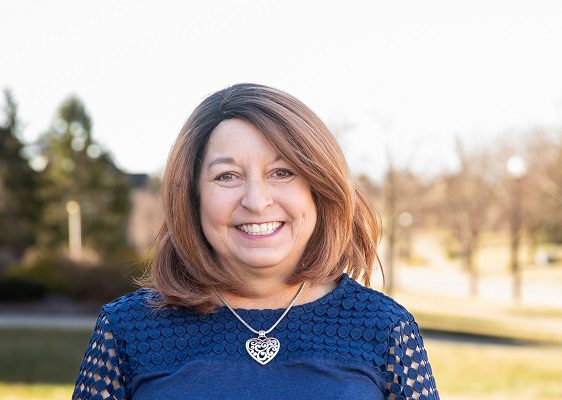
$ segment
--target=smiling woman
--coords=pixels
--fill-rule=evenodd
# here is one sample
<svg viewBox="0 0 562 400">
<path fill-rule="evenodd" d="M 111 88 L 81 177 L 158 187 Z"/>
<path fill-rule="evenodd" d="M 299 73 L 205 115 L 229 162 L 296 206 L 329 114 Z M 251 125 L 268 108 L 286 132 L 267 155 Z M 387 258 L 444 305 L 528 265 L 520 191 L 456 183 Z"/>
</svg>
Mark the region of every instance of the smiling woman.
<svg viewBox="0 0 562 400">
<path fill-rule="evenodd" d="M 314 300 L 333 288 L 335 282 L 345 269 L 354 278 L 369 284 L 370 271 L 375 262 L 379 228 L 372 207 L 352 181 L 343 155 L 334 137 L 320 119 L 299 100 L 279 90 L 255 84 L 240 84 L 208 96 L 194 111 L 182 129 L 170 154 L 164 175 L 163 200 L 166 220 L 159 235 L 154 266 L 148 285 L 157 288 L 162 297 L 160 304 L 182 304 L 203 312 L 215 309 L 218 302 L 212 288 L 237 296 L 236 306 L 251 308 L 276 308 L 284 306 L 298 284 L 307 280 L 309 287 L 300 300 Z M 293 265 L 286 269 L 277 268 L 247 269 L 235 259 L 221 258 L 222 250 L 244 242 L 256 254 L 266 240 L 250 242 L 238 233 L 265 222 L 284 222 L 280 234 L 286 241 L 273 237 L 269 242 L 283 243 L 283 249 L 292 246 Z M 237 230 L 232 226 L 227 236 L 224 224 L 220 237 L 216 224 L 208 225 L 209 219 L 233 211 L 229 224 L 246 225 Z M 294 196 L 296 204 L 308 197 L 302 207 L 313 202 L 313 209 L 302 215 L 276 215 L 292 211 L 284 208 Z M 258 210 L 264 201 L 273 203 L 264 210 Z M 231 209 L 236 195 L 239 201 L 236 211 Z M 249 304 L 253 298 L 261 298 L 259 304 Z M 295 175 L 292 179 L 281 179 L 281 175 Z M 305 226 L 314 230 L 307 237 Z"/>
<path fill-rule="evenodd" d="M 238 84 L 211 95 L 196 108 L 180 132 L 166 165 L 162 192 L 165 220 L 157 239 L 152 269 L 142 288 L 103 307 L 80 370 L 74 394 L 74 399 L 181 399 L 315 398 L 332 399 L 439 399 L 421 335 L 411 314 L 389 297 L 360 284 L 357 280 L 368 286 L 379 237 L 379 225 L 372 207 L 352 180 L 338 143 L 317 116 L 300 101 L 281 91 L 261 85 Z"/>
</svg>

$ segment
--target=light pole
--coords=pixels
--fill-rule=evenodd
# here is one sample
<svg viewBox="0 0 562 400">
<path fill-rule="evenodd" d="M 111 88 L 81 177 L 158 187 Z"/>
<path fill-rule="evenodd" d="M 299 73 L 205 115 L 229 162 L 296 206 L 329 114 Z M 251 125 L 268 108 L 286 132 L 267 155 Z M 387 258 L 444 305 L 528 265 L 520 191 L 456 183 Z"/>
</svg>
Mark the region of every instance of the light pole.
<svg viewBox="0 0 562 400">
<path fill-rule="evenodd" d="M 506 167 L 508 173 L 512 179 L 510 183 L 510 216 L 509 220 L 510 232 L 510 241 L 511 261 L 510 261 L 512 277 L 512 294 L 514 302 L 519 303 L 521 299 L 521 274 L 518 255 L 520 244 L 520 233 L 523 221 L 522 196 L 522 184 L 521 182 L 527 171 L 527 167 L 524 159 L 518 155 L 514 155 L 507 160 Z"/>
<path fill-rule="evenodd" d="M 79 258 L 81 254 L 82 247 L 81 232 L 81 215 L 80 206 L 78 202 L 72 200 L 67 202 L 66 206 L 66 210 L 68 214 L 69 238 L 69 253 L 72 258 Z"/>
</svg>

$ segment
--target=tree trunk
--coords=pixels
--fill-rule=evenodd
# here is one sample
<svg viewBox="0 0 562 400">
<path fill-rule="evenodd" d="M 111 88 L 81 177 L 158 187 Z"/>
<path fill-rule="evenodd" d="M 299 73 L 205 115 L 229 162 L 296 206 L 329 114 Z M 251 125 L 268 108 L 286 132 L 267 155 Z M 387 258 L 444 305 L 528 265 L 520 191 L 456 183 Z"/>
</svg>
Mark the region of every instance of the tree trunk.
<svg viewBox="0 0 562 400">
<path fill-rule="evenodd" d="M 387 239 L 386 260 L 385 259 L 386 266 L 386 270 L 385 287 L 387 295 L 393 295 L 395 288 L 395 273 L 396 238 L 395 229 L 393 221 L 389 221 L 388 234 Z"/>
<path fill-rule="evenodd" d="M 474 263 L 474 249 L 467 249 L 465 256 L 465 263 L 466 269 L 469 275 L 469 293 L 472 298 L 476 298 L 478 295 L 478 284 L 479 276 L 478 271 Z"/>
</svg>

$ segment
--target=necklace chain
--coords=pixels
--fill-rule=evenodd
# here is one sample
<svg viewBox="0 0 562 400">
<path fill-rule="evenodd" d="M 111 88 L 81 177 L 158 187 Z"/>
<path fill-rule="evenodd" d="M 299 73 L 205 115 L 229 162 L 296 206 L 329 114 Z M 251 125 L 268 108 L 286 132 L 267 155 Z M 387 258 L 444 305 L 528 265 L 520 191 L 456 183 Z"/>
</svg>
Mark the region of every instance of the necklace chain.
<svg viewBox="0 0 562 400">
<path fill-rule="evenodd" d="M 268 334 L 275 329 L 275 328 L 287 314 L 293 306 L 305 287 L 306 282 L 303 282 L 289 305 L 283 313 L 271 327 L 267 330 L 262 330 L 258 331 L 254 329 L 233 309 L 224 298 L 217 290 L 213 288 L 215 293 L 224 304 L 244 326 L 252 332 L 260 337 L 264 337 Z"/>
</svg>

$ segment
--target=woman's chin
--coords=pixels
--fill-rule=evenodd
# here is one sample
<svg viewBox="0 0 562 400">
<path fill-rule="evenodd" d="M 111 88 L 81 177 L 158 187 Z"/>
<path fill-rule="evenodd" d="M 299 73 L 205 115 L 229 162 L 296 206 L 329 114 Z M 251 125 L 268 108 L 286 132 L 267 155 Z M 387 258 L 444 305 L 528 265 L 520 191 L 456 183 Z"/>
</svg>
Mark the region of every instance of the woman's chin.
<svg viewBox="0 0 562 400">
<path fill-rule="evenodd" d="M 242 267 L 246 268 L 255 269 L 266 269 L 279 267 L 280 269 L 281 267 L 279 262 L 275 260 L 264 259 L 260 259 L 258 260 L 248 260 L 243 263 L 242 262 Z"/>
<path fill-rule="evenodd" d="M 246 257 L 242 259 L 237 260 L 235 264 L 240 266 L 240 268 L 249 270 L 254 269 L 258 270 L 263 269 L 289 269 L 294 267 L 294 263 L 291 263 L 286 260 L 282 258 L 270 256 L 268 257 L 258 256 L 260 257 Z"/>
</svg>

